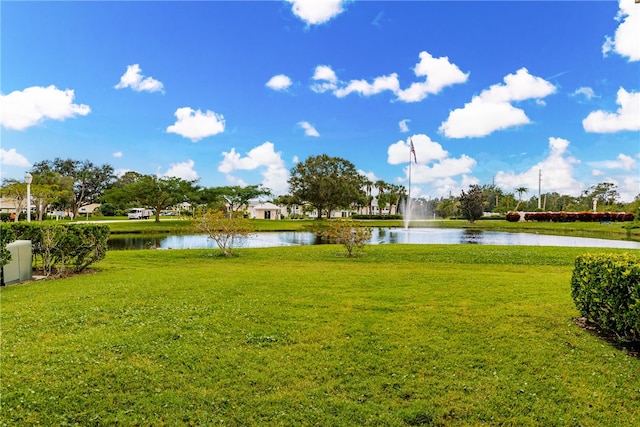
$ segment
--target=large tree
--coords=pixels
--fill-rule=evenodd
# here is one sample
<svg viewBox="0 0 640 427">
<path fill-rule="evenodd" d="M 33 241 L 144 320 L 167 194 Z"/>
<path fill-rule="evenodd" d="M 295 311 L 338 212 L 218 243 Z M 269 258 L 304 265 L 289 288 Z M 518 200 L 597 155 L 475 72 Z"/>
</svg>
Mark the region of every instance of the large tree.
<svg viewBox="0 0 640 427">
<path fill-rule="evenodd" d="M 484 199 L 483 189 L 477 185 L 472 185 L 466 193 L 463 189 L 460 198 L 460 209 L 464 218 L 472 223 L 481 218 L 484 211 L 485 197 Z"/>
<path fill-rule="evenodd" d="M 27 192 L 27 185 L 23 182 L 13 179 L 4 180 L 0 189 L 0 196 L 13 199 L 14 203 L 14 221 L 17 222 L 21 211 L 26 208 Z"/>
<path fill-rule="evenodd" d="M 75 218 L 80 207 L 97 201 L 114 178 L 113 171 L 113 167 L 107 164 L 99 166 L 94 164 L 88 160 L 83 161 L 68 159 L 55 158 L 53 161 L 47 160 L 37 163 L 32 167 L 31 174 L 44 175 L 54 172 L 64 177 L 69 177 L 73 179 L 73 189 L 74 197 L 70 207 Z"/>
<path fill-rule="evenodd" d="M 134 171 L 129 171 L 116 179 L 105 191 L 101 199 L 101 203 L 113 205 L 121 214 L 131 208 L 133 203 L 137 202 L 132 190 L 132 185 L 136 184 L 141 179 L 143 175 Z"/>
<path fill-rule="evenodd" d="M 321 220 L 323 212 L 327 212 L 328 218 L 333 210 L 339 208 L 347 208 L 355 204 L 366 203 L 366 192 L 362 189 L 366 188 L 366 178 L 358 173 L 354 165 L 347 160 L 322 154 L 310 157 L 304 162 L 298 163 L 291 171 L 291 175 L 288 181 L 291 193 L 294 197 L 310 204 L 317 210 L 317 218 Z"/>
<path fill-rule="evenodd" d="M 149 207 L 155 209 L 155 222 L 159 222 L 161 211 L 171 206 L 184 202 L 191 202 L 195 197 L 196 188 L 194 186 L 193 182 L 175 177 L 159 177 L 155 175 L 142 175 L 133 183 L 126 186 L 126 190 L 130 195 L 132 200 L 134 200 L 145 207 Z"/>
<path fill-rule="evenodd" d="M 603 206 L 603 210 L 606 210 L 615 204 L 620 197 L 615 184 L 608 182 L 603 182 L 592 186 L 583 192 L 583 197 L 586 205 L 590 206 L 595 199 L 599 205 Z"/>
</svg>

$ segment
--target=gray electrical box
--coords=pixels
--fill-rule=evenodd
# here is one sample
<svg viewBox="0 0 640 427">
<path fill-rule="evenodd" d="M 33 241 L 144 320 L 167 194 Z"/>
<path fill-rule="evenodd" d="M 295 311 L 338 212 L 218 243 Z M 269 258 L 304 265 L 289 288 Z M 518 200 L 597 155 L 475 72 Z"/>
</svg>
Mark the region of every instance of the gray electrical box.
<svg viewBox="0 0 640 427">
<path fill-rule="evenodd" d="M 11 254 L 11 261 L 3 267 L 4 283 L 7 284 L 17 283 L 33 279 L 32 278 L 32 246 L 30 240 L 18 240 L 6 245 Z"/>
</svg>

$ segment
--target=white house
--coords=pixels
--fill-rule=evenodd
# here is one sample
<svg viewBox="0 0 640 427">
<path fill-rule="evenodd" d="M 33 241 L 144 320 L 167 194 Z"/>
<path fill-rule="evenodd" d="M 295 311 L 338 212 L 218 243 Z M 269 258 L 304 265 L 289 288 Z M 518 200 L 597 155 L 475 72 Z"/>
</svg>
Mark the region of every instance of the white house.
<svg viewBox="0 0 640 427">
<path fill-rule="evenodd" d="M 250 219 L 262 219 L 277 220 L 281 218 L 282 208 L 272 203 L 268 202 L 253 201 L 249 201 L 248 211 Z"/>
</svg>

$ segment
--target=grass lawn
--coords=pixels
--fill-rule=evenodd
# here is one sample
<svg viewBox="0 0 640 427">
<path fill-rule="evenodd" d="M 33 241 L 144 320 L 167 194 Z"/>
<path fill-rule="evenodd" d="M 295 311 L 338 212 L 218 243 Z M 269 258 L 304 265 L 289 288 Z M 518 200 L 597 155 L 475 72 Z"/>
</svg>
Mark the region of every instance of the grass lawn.
<svg viewBox="0 0 640 427">
<path fill-rule="evenodd" d="M 361 258 L 345 259 L 341 246 L 327 245 L 239 250 L 239 258 L 221 258 L 214 250 L 110 251 L 95 272 L 65 279 L 10 286 L 1 290 L 1 425 L 208 425 L 255 426 L 273 425 L 364 426 L 440 425 L 587 426 L 640 425 L 640 361 L 581 329 L 571 321 L 578 315 L 569 293 L 574 257 L 585 252 L 623 252 L 597 249 L 455 245 L 381 245 L 368 247 Z"/>
</svg>

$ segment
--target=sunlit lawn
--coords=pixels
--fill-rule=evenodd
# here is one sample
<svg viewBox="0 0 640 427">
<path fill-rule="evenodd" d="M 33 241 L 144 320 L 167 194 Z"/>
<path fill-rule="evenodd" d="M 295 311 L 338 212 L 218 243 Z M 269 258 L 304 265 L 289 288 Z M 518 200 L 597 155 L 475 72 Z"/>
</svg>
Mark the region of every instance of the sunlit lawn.
<svg viewBox="0 0 640 427">
<path fill-rule="evenodd" d="M 572 320 L 578 315 L 570 298 L 570 280 L 574 257 L 588 250 L 577 248 L 514 247 L 459 245 L 380 245 L 368 247 L 361 258 L 346 259 L 337 245 L 240 250 L 238 258 L 220 258 L 214 250 L 136 251 L 110 252 L 94 273 L 66 279 L 9 286 L 1 290 L 1 362 L 2 400 L 0 420 L 8 425 L 326 425 L 560 425 L 607 426 L 640 424 L 640 361 L 577 327 Z"/>
</svg>

